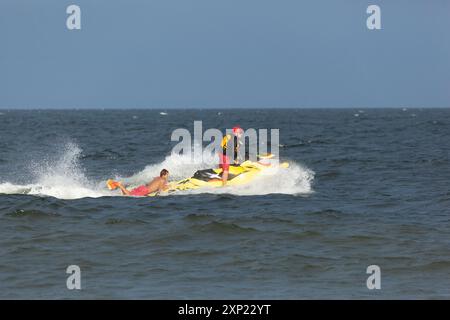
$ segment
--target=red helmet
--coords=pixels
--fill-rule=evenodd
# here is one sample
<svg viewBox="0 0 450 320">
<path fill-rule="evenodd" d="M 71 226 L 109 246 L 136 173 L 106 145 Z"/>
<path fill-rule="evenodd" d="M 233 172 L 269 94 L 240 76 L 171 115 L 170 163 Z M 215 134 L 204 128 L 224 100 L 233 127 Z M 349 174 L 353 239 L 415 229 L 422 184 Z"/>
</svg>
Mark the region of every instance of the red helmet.
<svg viewBox="0 0 450 320">
<path fill-rule="evenodd" d="M 239 133 L 243 133 L 244 130 L 240 127 L 238 126 L 236 126 L 232 128 L 233 135 L 234 133 L 235 135 Z"/>
</svg>

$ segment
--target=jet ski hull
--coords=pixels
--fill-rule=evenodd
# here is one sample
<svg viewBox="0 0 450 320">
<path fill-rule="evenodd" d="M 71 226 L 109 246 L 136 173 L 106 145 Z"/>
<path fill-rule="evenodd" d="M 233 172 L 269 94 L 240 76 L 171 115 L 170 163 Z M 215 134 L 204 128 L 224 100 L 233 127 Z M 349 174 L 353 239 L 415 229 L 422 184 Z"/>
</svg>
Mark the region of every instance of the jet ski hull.
<svg viewBox="0 0 450 320">
<path fill-rule="evenodd" d="M 241 165 L 231 165 L 229 171 L 229 177 L 227 182 L 227 186 L 244 185 L 250 183 L 264 170 L 269 168 L 273 168 L 277 166 L 281 168 L 286 168 L 290 165 L 286 162 L 279 164 L 266 164 L 259 162 L 244 161 Z M 215 169 L 198 170 L 192 177 L 176 182 L 170 184 L 168 192 L 186 190 L 191 190 L 206 187 L 222 187 L 222 169 L 219 168 Z"/>
</svg>

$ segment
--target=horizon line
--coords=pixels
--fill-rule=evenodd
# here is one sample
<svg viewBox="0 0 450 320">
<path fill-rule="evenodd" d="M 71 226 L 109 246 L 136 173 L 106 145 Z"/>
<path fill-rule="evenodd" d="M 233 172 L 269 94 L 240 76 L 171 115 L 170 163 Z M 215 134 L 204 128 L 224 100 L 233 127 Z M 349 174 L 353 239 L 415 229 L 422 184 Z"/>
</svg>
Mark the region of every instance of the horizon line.
<svg viewBox="0 0 450 320">
<path fill-rule="evenodd" d="M 238 110 L 254 109 L 273 110 L 299 109 L 306 110 L 330 110 L 339 109 L 343 110 L 366 109 L 364 110 L 372 109 L 449 109 L 450 106 L 428 107 L 421 107 L 415 106 L 411 107 L 405 106 L 371 107 L 370 106 L 348 107 L 291 107 L 244 107 L 240 106 L 218 107 L 194 107 L 191 106 L 187 107 L 133 107 L 129 108 L 125 107 L 17 107 L 0 107 L 0 110 L 7 111 L 43 110 L 68 111 L 91 110 L 98 110 L 102 111 L 107 110 L 119 110 L 123 111 L 128 110 L 152 110 L 156 111 L 175 110 L 225 110 L 229 109 Z"/>
</svg>

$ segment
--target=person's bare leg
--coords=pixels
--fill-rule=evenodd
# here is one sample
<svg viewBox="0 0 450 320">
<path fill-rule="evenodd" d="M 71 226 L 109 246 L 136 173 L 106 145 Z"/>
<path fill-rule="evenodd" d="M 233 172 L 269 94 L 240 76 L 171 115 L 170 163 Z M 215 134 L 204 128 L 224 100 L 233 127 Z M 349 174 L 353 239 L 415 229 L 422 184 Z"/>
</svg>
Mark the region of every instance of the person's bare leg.
<svg viewBox="0 0 450 320">
<path fill-rule="evenodd" d="M 119 182 L 118 186 L 122 192 L 123 195 L 130 195 L 130 191 L 129 191 L 120 183 Z"/>
<path fill-rule="evenodd" d="M 227 182 L 228 178 L 229 171 L 223 171 L 222 178 L 222 185 L 225 186 Z"/>
</svg>

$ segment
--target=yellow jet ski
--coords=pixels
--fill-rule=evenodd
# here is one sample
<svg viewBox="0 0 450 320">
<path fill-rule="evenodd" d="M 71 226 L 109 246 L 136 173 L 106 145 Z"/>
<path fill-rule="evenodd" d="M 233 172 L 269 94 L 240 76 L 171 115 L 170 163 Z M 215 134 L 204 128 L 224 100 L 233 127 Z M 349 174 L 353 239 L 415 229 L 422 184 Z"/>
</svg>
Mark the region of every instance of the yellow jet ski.
<svg viewBox="0 0 450 320">
<path fill-rule="evenodd" d="M 287 162 L 280 163 L 262 162 L 263 161 L 253 162 L 248 160 L 239 165 L 230 165 L 227 186 L 243 185 L 249 183 L 262 171 L 277 166 L 277 167 L 286 168 L 290 166 Z M 199 170 L 191 177 L 177 182 L 173 182 L 169 184 L 168 192 L 196 189 L 204 187 L 222 187 L 222 168 L 217 168 L 215 169 L 209 169 Z"/>
</svg>

